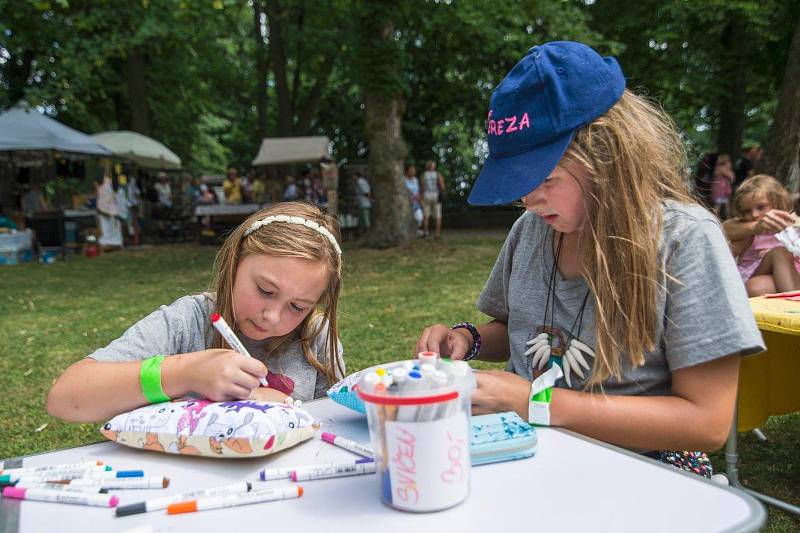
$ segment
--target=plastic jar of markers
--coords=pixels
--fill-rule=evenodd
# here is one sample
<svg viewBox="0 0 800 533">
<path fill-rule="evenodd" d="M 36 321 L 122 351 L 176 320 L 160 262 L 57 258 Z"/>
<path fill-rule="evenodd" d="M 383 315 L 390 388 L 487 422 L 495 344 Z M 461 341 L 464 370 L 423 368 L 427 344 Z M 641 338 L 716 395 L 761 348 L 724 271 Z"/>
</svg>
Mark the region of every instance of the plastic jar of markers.
<svg viewBox="0 0 800 533">
<path fill-rule="evenodd" d="M 452 507 L 464 501 L 469 493 L 470 467 L 470 420 L 471 394 L 475 387 L 473 372 L 466 362 L 441 359 L 433 352 L 421 352 L 418 359 L 387 364 L 363 375 L 357 386 L 358 396 L 364 401 L 380 484 L 382 502 L 396 509 L 414 512 L 432 512 Z"/>
</svg>

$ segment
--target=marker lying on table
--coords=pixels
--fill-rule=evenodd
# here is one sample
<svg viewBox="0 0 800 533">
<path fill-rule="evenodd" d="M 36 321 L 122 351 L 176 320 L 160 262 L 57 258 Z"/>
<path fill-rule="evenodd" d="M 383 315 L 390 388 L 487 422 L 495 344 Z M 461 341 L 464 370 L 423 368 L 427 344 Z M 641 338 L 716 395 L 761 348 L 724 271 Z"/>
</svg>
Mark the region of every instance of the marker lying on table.
<svg viewBox="0 0 800 533">
<path fill-rule="evenodd" d="M 94 479 L 99 480 L 123 478 L 143 478 L 144 472 L 140 470 L 118 471 L 84 471 L 78 470 L 69 472 L 42 472 L 29 474 L 11 475 L 9 481 L 18 481 L 65 482 L 78 479 Z M 0 476 L 0 482 L 4 481 L 5 475 Z"/>
<path fill-rule="evenodd" d="M 365 458 L 354 464 L 349 463 L 299 469 L 291 474 L 292 481 L 302 481 L 322 479 L 371 474 L 376 473 L 376 464 L 373 460 Z"/>
<path fill-rule="evenodd" d="M 176 514 L 239 506 L 286 499 L 295 498 L 300 498 L 303 494 L 303 486 L 299 486 L 283 487 L 271 489 L 266 489 L 240 494 L 202 498 L 172 504 L 167 507 L 167 514 Z"/>
<path fill-rule="evenodd" d="M 264 469 L 259 472 L 259 481 L 271 481 L 281 479 L 289 479 L 292 473 L 298 470 L 314 468 L 322 468 L 331 466 L 331 463 L 320 463 L 318 464 L 304 465 L 285 467 L 269 467 Z M 352 464 L 355 464 L 360 462 L 373 461 L 369 458 L 356 459 Z M 350 463 L 342 463 L 346 465 Z"/>
<path fill-rule="evenodd" d="M 65 483 L 76 486 L 97 486 L 111 490 L 146 489 L 164 488 L 169 487 L 170 479 L 162 476 L 154 476 L 156 477 L 109 479 L 74 479 Z"/>
<path fill-rule="evenodd" d="M 97 474 L 112 471 L 110 466 L 72 466 L 66 467 L 41 470 L 25 470 L 19 469 L 16 471 L 5 471 L 0 477 L 0 483 L 14 482 L 20 479 L 30 478 L 53 479 L 69 479 Z"/>
<path fill-rule="evenodd" d="M 373 452 L 370 448 L 355 441 L 326 432 L 323 432 L 321 437 L 324 441 L 352 452 L 367 458 L 373 458 Z"/>
<path fill-rule="evenodd" d="M 281 479 L 289 479 L 295 471 L 304 470 L 326 468 L 333 466 L 365 463 L 374 461 L 370 458 L 361 458 L 349 463 L 345 462 L 341 463 L 325 463 L 305 465 L 285 467 L 278 467 L 266 468 L 259 472 L 259 479 L 262 481 L 271 481 Z"/>
<path fill-rule="evenodd" d="M 172 495 L 137 503 L 117 507 L 115 512 L 117 517 L 127 516 L 159 510 L 167 509 L 170 504 L 181 502 L 199 497 L 208 496 L 228 495 L 248 492 L 252 490 L 252 484 L 249 482 L 239 482 L 232 484 L 189 492 Z"/>
<path fill-rule="evenodd" d="M 91 485 L 87 486 L 42 482 L 19 481 L 15 486 L 16 488 L 35 489 L 41 489 L 65 491 L 93 493 L 107 493 L 108 489 L 103 488 L 99 485 Z"/>
<path fill-rule="evenodd" d="M 233 350 L 247 356 L 252 358 L 252 356 L 247 350 L 221 315 L 217 313 L 213 313 L 211 316 L 211 321 L 213 325 Z M 259 378 L 259 382 L 263 387 L 267 387 L 268 385 L 266 378 Z"/>
<path fill-rule="evenodd" d="M 43 489 L 30 489 L 11 487 L 7 487 L 2 491 L 3 498 L 10 498 L 37 501 L 59 503 L 105 507 L 116 507 L 119 501 L 117 496 L 102 494 L 94 494 Z"/>
<path fill-rule="evenodd" d="M 79 470 L 88 470 L 97 468 L 101 470 L 112 470 L 111 466 L 105 465 L 104 467 L 102 461 L 86 461 L 88 462 L 54 465 L 49 465 L 33 467 L 8 468 L 0 469 L 0 474 L 6 475 L 24 473 L 57 472 Z"/>
</svg>

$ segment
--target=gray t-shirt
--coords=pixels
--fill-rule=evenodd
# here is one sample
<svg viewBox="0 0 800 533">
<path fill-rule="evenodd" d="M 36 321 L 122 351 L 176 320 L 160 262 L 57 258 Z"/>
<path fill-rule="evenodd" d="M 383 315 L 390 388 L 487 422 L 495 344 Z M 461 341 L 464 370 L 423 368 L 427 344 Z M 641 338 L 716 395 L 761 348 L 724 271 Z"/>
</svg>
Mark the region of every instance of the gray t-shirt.
<svg viewBox="0 0 800 533">
<path fill-rule="evenodd" d="M 98 361 L 125 361 L 142 360 L 157 355 L 173 355 L 193 352 L 209 349 L 213 340 L 213 330 L 210 324 L 210 316 L 213 311 L 214 302 L 208 293 L 182 297 L 168 306 L 162 306 L 130 327 L 123 335 L 105 347 L 97 350 L 88 356 Z M 329 386 L 326 379 L 306 359 L 299 342 L 291 343 L 281 354 L 271 356 L 267 362 L 264 353 L 264 341 L 254 341 L 240 334 L 239 337 L 251 355 L 266 363 L 270 371 L 290 378 L 295 384 L 290 396 L 304 401 L 324 397 Z M 327 365 L 326 349 L 328 328 L 326 323 L 321 333 L 312 343 L 312 351 L 323 366 Z M 337 340 L 339 363 L 344 370 L 342 344 Z"/>
<path fill-rule="evenodd" d="M 664 318 L 657 325 L 655 352 L 646 353 L 643 367 L 632 368 L 627 355 L 621 355 L 622 375 L 619 381 L 612 377 L 601 384 L 605 393 L 623 395 L 671 395 L 671 372 L 739 352 L 746 355 L 763 351 L 764 344 L 751 311 L 745 290 L 726 241 L 717 221 L 704 208 L 668 200 L 663 203 L 663 226 L 658 259 L 661 271 L 656 274 L 659 285 L 666 288 L 658 296 L 657 313 Z M 550 310 L 545 322 L 548 283 L 554 265 L 552 229 L 539 217 L 528 211 L 517 220 L 507 238 L 477 303 L 478 310 L 508 324 L 510 348 L 509 370 L 531 381 L 533 354 L 526 356 L 527 342 L 551 326 Z M 568 332 L 578 333 L 577 318 L 588 289 L 582 277 L 565 281 L 556 270 L 556 291 L 550 305 L 557 346 L 569 342 Z M 595 350 L 595 311 L 593 298 L 588 296 L 578 339 Z M 585 379 L 571 373 L 571 388 L 582 390 L 590 374 L 584 370 Z M 586 355 L 586 361 L 591 368 L 594 359 Z M 563 377 L 556 385 L 568 387 Z"/>
</svg>

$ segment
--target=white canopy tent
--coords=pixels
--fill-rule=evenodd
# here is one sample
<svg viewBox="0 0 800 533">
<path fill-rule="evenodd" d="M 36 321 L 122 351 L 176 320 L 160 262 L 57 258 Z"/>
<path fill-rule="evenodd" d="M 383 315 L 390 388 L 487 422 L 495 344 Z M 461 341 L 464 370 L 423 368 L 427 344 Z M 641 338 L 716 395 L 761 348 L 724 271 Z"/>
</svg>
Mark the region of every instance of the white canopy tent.
<svg viewBox="0 0 800 533">
<path fill-rule="evenodd" d="M 322 158 L 329 155 L 330 140 L 325 136 L 308 137 L 270 138 L 263 138 L 258 154 L 252 163 L 253 166 L 266 165 L 317 162 Z"/>
<path fill-rule="evenodd" d="M 165 145 L 147 136 L 131 131 L 109 131 L 91 135 L 95 140 L 109 148 L 115 156 L 127 158 L 142 167 L 156 169 L 181 169 L 181 159 Z"/>
<path fill-rule="evenodd" d="M 79 154 L 84 155 L 109 156 L 113 154 L 108 148 L 88 135 L 67 126 L 45 115 L 22 100 L 11 108 L 0 114 L 0 152 L 25 152 L 58 151 L 65 155 Z"/>
</svg>

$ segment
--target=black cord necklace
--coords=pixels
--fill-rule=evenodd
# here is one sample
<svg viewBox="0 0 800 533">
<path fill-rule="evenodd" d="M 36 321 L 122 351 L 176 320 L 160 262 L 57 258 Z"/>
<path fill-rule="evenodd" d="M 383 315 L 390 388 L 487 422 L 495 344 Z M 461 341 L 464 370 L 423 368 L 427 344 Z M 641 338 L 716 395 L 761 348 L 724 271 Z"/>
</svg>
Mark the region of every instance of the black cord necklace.
<svg viewBox="0 0 800 533">
<path fill-rule="evenodd" d="M 526 355 L 533 353 L 532 367 L 541 370 L 553 359 L 557 358 L 550 364 L 556 364 L 560 361 L 567 385 L 571 386 L 570 372 L 574 371 L 582 380 L 585 376 L 581 366 L 588 371 L 590 367 L 582 353 L 594 357 L 594 351 L 578 339 L 582 329 L 582 323 L 590 291 L 587 289 L 578 313 L 572 324 L 565 340 L 567 346 L 558 346 L 562 354 L 555 354 L 556 348 L 554 343 L 557 330 L 554 323 L 555 301 L 558 268 L 563 247 L 563 233 L 559 233 L 558 242 L 554 242 L 554 232 L 551 232 L 551 244 L 555 248 L 553 265 L 549 276 L 545 310 L 542 322 L 547 325 L 549 312 L 549 328 L 526 344 L 533 345 L 526 351 Z"/>
</svg>

